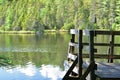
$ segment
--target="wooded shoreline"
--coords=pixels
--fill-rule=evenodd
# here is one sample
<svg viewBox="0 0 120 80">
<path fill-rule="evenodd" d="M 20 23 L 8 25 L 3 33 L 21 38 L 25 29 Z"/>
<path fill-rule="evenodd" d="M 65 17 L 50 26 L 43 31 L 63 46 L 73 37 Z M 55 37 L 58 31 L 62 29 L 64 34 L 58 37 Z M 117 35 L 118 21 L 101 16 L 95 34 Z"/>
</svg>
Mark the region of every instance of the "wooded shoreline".
<svg viewBox="0 0 120 80">
<path fill-rule="evenodd" d="M 0 31 L 0 34 L 36 34 L 36 32 L 34 31 Z M 37 32 L 40 33 L 45 33 L 58 32 L 68 32 L 68 30 L 45 30 L 42 32 Z"/>
</svg>

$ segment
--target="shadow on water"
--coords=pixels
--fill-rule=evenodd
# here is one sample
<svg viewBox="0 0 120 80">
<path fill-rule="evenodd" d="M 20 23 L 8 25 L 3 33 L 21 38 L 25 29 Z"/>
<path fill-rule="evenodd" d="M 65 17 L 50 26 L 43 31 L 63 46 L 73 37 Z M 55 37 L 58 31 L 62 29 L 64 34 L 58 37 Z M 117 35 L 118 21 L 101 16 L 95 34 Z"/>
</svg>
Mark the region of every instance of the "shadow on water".
<svg viewBox="0 0 120 80">
<path fill-rule="evenodd" d="M 9 59 L 5 57 L 1 56 L 0 57 L 0 67 L 3 66 L 8 66 L 12 65 L 12 61 Z"/>
</svg>

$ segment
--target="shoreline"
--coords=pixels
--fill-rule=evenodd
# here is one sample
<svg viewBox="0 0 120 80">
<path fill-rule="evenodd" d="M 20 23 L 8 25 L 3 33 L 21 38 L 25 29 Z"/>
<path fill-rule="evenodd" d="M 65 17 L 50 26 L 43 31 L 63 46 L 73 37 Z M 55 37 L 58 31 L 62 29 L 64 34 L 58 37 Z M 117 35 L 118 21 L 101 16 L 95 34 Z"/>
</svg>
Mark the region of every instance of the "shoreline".
<svg viewBox="0 0 120 80">
<path fill-rule="evenodd" d="M 0 31 L 0 34 L 36 34 L 36 32 L 34 31 Z M 50 33 L 53 32 L 51 33 L 64 32 L 68 32 L 68 30 L 44 30 L 43 34 L 44 33 Z"/>
</svg>

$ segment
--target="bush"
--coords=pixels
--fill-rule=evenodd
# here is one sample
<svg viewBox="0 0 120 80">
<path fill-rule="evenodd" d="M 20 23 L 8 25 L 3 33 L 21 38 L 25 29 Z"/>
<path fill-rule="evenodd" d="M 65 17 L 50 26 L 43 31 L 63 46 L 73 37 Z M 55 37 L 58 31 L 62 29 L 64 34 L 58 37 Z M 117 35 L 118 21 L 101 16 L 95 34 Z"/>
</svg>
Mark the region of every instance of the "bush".
<svg viewBox="0 0 120 80">
<path fill-rule="evenodd" d="M 69 30 L 73 28 L 74 28 L 74 26 L 73 22 L 69 23 L 64 23 L 64 26 L 60 29 L 65 30 Z"/>
</svg>

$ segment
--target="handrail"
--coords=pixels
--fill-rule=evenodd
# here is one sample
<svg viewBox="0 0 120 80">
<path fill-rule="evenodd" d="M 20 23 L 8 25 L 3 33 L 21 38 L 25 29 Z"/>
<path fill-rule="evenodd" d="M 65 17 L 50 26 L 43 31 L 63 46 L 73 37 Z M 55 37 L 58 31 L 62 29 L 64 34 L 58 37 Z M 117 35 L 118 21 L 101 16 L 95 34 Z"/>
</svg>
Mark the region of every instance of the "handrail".
<svg viewBox="0 0 120 80">
<path fill-rule="evenodd" d="M 83 34 L 86 35 L 90 35 L 89 32 L 92 31 L 94 32 L 94 35 L 120 35 L 120 31 L 109 31 L 105 30 L 107 31 L 103 30 L 83 30 Z"/>
<path fill-rule="evenodd" d="M 120 35 L 120 31 L 95 31 L 93 32 L 97 35 Z"/>
<path fill-rule="evenodd" d="M 112 44 L 108 43 L 94 43 L 94 46 L 110 46 Z M 114 43 L 113 45 L 116 47 L 120 47 L 120 43 Z M 82 43 L 84 46 L 88 46 L 90 44 L 88 43 Z"/>
</svg>

